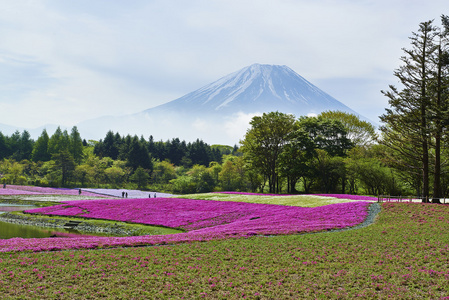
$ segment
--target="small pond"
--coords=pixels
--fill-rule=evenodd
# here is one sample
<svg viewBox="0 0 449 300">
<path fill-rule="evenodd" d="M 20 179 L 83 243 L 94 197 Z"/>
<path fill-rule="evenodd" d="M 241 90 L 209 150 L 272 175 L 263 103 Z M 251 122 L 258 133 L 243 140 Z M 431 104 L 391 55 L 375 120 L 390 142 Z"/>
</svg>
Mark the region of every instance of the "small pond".
<svg viewBox="0 0 449 300">
<path fill-rule="evenodd" d="M 110 234 L 102 234 L 98 233 L 88 234 L 83 234 L 75 230 L 71 229 L 41 227 L 29 225 L 21 225 L 4 222 L 3 223 L 0 218 L 0 239 L 7 239 L 16 237 L 27 238 L 34 238 L 57 237 L 76 237 L 93 235 L 98 236 L 113 236 Z M 21 211 L 36 208 L 35 206 L 16 205 L 8 204 L 0 204 L 0 214 L 2 213 L 14 211 Z"/>
</svg>

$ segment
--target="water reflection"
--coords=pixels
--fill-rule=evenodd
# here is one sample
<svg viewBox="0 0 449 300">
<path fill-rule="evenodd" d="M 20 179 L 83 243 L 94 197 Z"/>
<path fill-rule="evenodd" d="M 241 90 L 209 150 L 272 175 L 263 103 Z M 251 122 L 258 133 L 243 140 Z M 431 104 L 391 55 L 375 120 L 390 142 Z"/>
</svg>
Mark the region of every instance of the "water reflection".
<svg viewBox="0 0 449 300">
<path fill-rule="evenodd" d="M 84 236 L 113 236 L 110 234 L 103 234 L 99 233 L 91 234 L 83 234 L 73 229 L 53 228 L 43 227 L 28 225 L 22 225 L 3 222 L 2 223 L 0 218 L 0 239 L 7 239 L 16 237 L 27 238 L 35 238 L 58 237 L 66 237 L 68 238 Z M 15 211 L 21 211 L 36 208 L 35 206 L 16 205 L 6 204 L 0 204 L 0 214 L 3 213 Z"/>
</svg>

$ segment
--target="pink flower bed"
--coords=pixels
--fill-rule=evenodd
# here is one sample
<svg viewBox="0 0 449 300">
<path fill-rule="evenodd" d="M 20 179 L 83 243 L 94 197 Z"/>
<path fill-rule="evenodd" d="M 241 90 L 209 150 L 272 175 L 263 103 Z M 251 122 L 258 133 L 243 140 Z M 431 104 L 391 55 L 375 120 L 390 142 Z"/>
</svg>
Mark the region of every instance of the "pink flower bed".
<svg viewBox="0 0 449 300">
<path fill-rule="evenodd" d="M 218 239 L 244 237 L 254 235 L 273 235 L 320 231 L 354 226 L 360 223 L 367 217 L 369 202 L 359 202 L 343 203 L 311 208 L 293 207 L 268 204 L 257 204 L 238 202 L 229 202 L 168 198 L 125 199 L 76 201 L 70 201 L 65 204 L 29 210 L 28 212 L 51 215 L 81 216 L 85 217 L 150 224 L 184 229 L 189 232 L 167 235 L 128 237 L 88 237 L 68 239 L 62 238 L 25 239 L 17 238 L 6 240 L 0 240 L 0 251 L 22 251 L 27 250 L 36 251 L 75 248 L 95 248 L 99 247 L 149 245 Z"/>
<path fill-rule="evenodd" d="M 379 200 L 375 197 L 358 195 L 342 194 L 309 194 L 307 195 L 316 196 L 331 197 L 340 199 L 344 199 L 362 201 L 375 201 Z M 288 194 L 267 194 L 259 193 L 237 192 L 230 192 L 226 191 L 224 192 L 217 192 L 215 193 L 235 194 L 246 195 L 267 196 L 294 196 L 296 195 Z"/>
<path fill-rule="evenodd" d="M 375 201 L 379 200 L 375 197 L 358 195 L 342 194 L 314 194 L 312 195 L 319 196 L 330 197 L 342 199 L 356 200 L 359 201 Z"/>
<path fill-rule="evenodd" d="M 20 190 L 8 188 L 0 188 L 0 195 L 37 195 L 42 193 L 29 191 L 24 190 Z"/>
<path fill-rule="evenodd" d="M 44 187 L 31 186 L 11 185 L 7 185 L 5 189 L 0 187 L 0 195 L 38 195 L 36 194 L 45 195 L 79 195 L 79 189 L 60 188 Z M 104 197 L 104 196 L 94 193 L 82 190 L 82 195 L 91 197 L 92 196 Z"/>
<path fill-rule="evenodd" d="M 290 196 L 292 195 L 286 194 L 271 194 L 257 193 L 243 192 L 227 191 L 223 191 L 221 192 L 213 192 L 215 193 L 232 194 L 248 195 L 265 196 Z"/>
</svg>

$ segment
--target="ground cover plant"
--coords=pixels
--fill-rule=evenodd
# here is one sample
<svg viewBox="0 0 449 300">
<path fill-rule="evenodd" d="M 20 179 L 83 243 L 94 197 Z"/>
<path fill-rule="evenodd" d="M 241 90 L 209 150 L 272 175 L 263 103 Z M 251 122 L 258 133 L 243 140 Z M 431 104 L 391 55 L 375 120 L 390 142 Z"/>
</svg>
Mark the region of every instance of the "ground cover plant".
<svg viewBox="0 0 449 300">
<path fill-rule="evenodd" d="M 166 246 L 75 251 L 0 253 L 0 292 L 5 298 L 26 299 L 46 298 L 59 299 L 119 298 L 128 299 L 244 299 L 417 299 L 444 299 L 449 296 L 449 232 L 449 206 L 429 204 L 405 203 L 382 203 L 382 211 L 373 225 L 361 229 L 342 232 L 328 232 L 313 234 L 266 237 L 254 236 L 241 239 L 230 239 L 195 242 Z"/>
<path fill-rule="evenodd" d="M 0 188 L 0 195 L 75 195 L 80 195 L 80 189 L 59 188 L 45 187 L 32 186 L 10 185 L 6 185 L 6 188 Z M 81 190 L 81 194 L 84 196 L 93 197 L 101 197 L 102 195 L 95 193 Z"/>
<path fill-rule="evenodd" d="M 266 235 L 293 234 L 342 228 L 354 226 L 362 222 L 367 217 L 369 202 L 363 202 L 339 203 L 325 206 L 308 208 L 266 204 L 168 198 L 145 199 L 114 199 L 79 201 L 69 201 L 64 204 L 30 210 L 27 212 L 42 215 L 72 216 L 140 223 L 182 229 L 188 232 L 169 235 L 159 236 L 108 237 L 91 237 L 72 239 L 12 239 L 0 241 L 0 251 L 32 251 L 53 250 L 73 248 L 89 248 L 174 243 L 245 237 L 253 235 Z"/>
<path fill-rule="evenodd" d="M 121 222 L 114 220 L 84 219 L 75 219 L 71 217 L 58 216 L 36 215 L 25 214 L 21 211 L 14 211 L 0 215 L 0 222 L 4 222 L 10 219 L 28 220 L 33 222 L 37 222 L 41 224 L 51 224 L 45 228 L 49 229 L 51 228 L 55 229 L 58 228 L 55 224 L 64 224 L 74 220 L 79 221 L 80 226 L 75 229 L 85 235 L 92 235 L 92 237 L 99 236 L 120 236 L 155 235 L 162 235 L 178 233 L 183 231 L 159 226 L 150 226 L 145 224 Z M 80 227 L 94 227 L 99 231 L 91 231 L 83 232 Z M 39 242 L 40 239 L 31 239 L 35 242 Z M 72 237 L 80 238 L 79 234 L 75 235 Z M 58 233 L 59 238 L 60 233 Z"/>
<path fill-rule="evenodd" d="M 290 206 L 311 207 L 315 207 L 338 203 L 345 203 L 354 201 L 371 201 L 369 202 L 377 201 L 377 198 L 366 196 L 339 194 L 335 194 L 331 195 L 327 194 L 315 195 L 290 195 L 268 194 L 253 193 L 231 192 L 217 192 L 215 193 L 207 193 L 183 195 L 173 197 L 181 198 L 188 197 L 189 199 L 208 200 L 241 202 L 267 204 L 273 204 Z"/>
<path fill-rule="evenodd" d="M 123 192 L 127 193 L 127 198 L 145 198 L 164 197 L 169 197 L 174 196 L 171 194 L 158 192 L 148 191 L 135 190 L 127 189 L 112 189 L 90 188 L 86 188 L 82 190 L 84 191 L 91 192 L 97 194 L 108 196 L 121 197 L 123 197 Z"/>
</svg>

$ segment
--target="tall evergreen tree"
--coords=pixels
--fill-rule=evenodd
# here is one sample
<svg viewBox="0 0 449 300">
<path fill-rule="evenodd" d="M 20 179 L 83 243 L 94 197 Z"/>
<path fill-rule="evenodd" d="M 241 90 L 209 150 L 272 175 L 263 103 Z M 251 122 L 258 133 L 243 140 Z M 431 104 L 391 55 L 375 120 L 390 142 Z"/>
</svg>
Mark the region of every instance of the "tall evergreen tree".
<svg viewBox="0 0 449 300">
<path fill-rule="evenodd" d="M 74 126 L 71 131 L 69 142 L 69 151 L 71 154 L 74 160 L 77 164 L 80 164 L 82 159 L 83 159 L 83 144 L 82 139 L 78 130 L 76 126 Z"/>
<path fill-rule="evenodd" d="M 0 160 L 1 160 L 8 157 L 9 155 L 9 149 L 7 141 L 7 137 L 4 136 L 2 132 L 0 132 Z"/>
<path fill-rule="evenodd" d="M 107 156 L 110 157 L 115 160 L 118 158 L 119 152 L 119 146 L 116 140 L 116 137 L 112 131 L 108 131 L 103 141 L 103 156 Z"/>
<path fill-rule="evenodd" d="M 422 177 L 422 191 L 423 201 L 427 201 L 430 194 L 430 151 L 435 141 L 432 137 L 440 141 L 441 125 L 441 108 L 442 102 L 437 100 L 435 91 L 433 87 L 438 71 L 438 63 L 435 63 L 435 58 L 440 57 L 437 39 L 439 34 L 439 29 L 433 26 L 433 21 L 427 21 L 420 24 L 418 33 L 412 33 L 411 40 L 411 49 L 403 49 L 405 54 L 401 59 L 403 64 L 394 74 L 403 86 L 402 91 L 390 84 L 390 91 L 382 91 L 389 99 L 390 108 L 386 108 L 386 113 L 379 118 L 386 124 L 380 128 L 383 133 L 383 138 L 381 142 L 403 156 L 406 161 L 415 158 L 419 160 Z M 438 179 L 440 162 L 436 162 L 438 166 L 436 170 Z M 434 191 L 434 195 L 439 195 L 439 191 Z M 436 149 L 438 153 L 441 151 Z"/>
<path fill-rule="evenodd" d="M 134 136 L 132 140 L 130 145 L 130 149 L 128 154 L 127 159 L 129 166 L 133 168 L 133 170 L 135 170 L 139 167 L 141 167 L 148 170 L 152 171 L 152 163 L 151 158 L 147 149 L 145 145 L 141 143 L 137 136 Z"/>
<path fill-rule="evenodd" d="M 435 66 L 434 77 L 430 84 L 430 89 L 433 94 L 432 118 L 434 123 L 433 130 L 434 134 L 435 154 L 433 192 L 432 202 L 439 203 L 442 195 L 441 178 L 442 167 L 441 156 L 442 140 L 445 140 L 445 128 L 448 124 L 449 112 L 448 113 L 449 91 L 449 17 L 442 15 L 441 20 L 443 25 L 443 29 L 438 31 L 437 44 L 438 49 L 433 57 L 433 62 Z"/>
<path fill-rule="evenodd" d="M 76 165 L 72 155 L 71 155 L 69 151 L 64 149 L 59 152 L 54 154 L 52 158 L 55 162 L 55 166 L 56 170 L 59 174 L 61 179 L 61 185 L 65 187 L 67 183 L 74 170 Z"/>
<path fill-rule="evenodd" d="M 62 131 L 59 125 L 55 132 L 50 138 L 48 144 L 48 151 L 50 155 L 53 155 L 58 153 L 64 150 L 69 152 L 69 143 L 70 139 L 67 130 Z"/>
<path fill-rule="evenodd" d="M 34 162 L 43 161 L 41 162 L 49 161 L 51 158 L 50 153 L 49 155 L 48 149 L 49 137 L 47 132 L 45 128 L 40 135 L 40 136 L 35 143 L 33 149 L 31 157 Z"/>
</svg>

